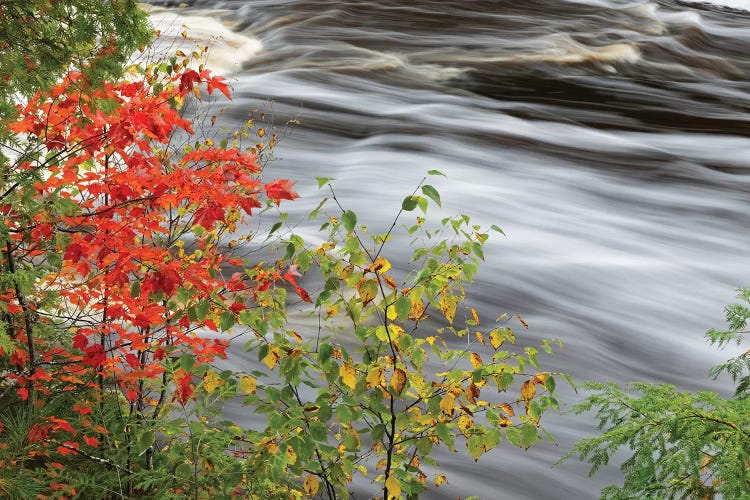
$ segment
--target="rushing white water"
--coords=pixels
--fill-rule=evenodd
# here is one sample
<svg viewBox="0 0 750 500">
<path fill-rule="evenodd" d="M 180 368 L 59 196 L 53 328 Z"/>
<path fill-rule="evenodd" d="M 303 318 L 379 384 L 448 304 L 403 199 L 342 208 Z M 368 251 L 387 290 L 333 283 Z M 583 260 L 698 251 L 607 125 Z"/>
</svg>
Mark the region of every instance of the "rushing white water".
<svg viewBox="0 0 750 500">
<path fill-rule="evenodd" d="M 732 300 L 734 287 L 750 283 L 750 196 L 750 17 L 748 0 L 718 0 L 714 2 L 607 0 L 505 2 L 476 0 L 383 0 L 375 3 L 350 0 L 196 1 L 202 17 L 194 9 L 179 10 L 180 22 L 202 30 L 201 40 L 217 34 L 233 42 L 213 48 L 222 68 L 236 68 L 235 97 L 227 114 L 240 120 L 252 108 L 272 111 L 277 125 L 296 117 L 302 122 L 280 146 L 269 175 L 296 178 L 302 198 L 290 206 L 301 233 L 314 238 L 315 229 L 303 216 L 320 201 L 314 176 L 335 177 L 339 199 L 375 231 L 389 223 L 400 202 L 430 168 L 446 172 L 448 180 L 434 182 L 444 201 L 443 215 L 464 211 L 480 224 L 499 224 L 509 236 L 491 243 L 473 295 L 474 305 L 489 316 L 505 311 L 522 315 L 529 323 L 528 342 L 547 337 L 561 337 L 566 350 L 544 362 L 581 380 L 661 380 L 692 389 L 727 389 L 726 381 L 712 382 L 705 376 L 710 366 L 732 355 L 709 348 L 701 337 L 706 329 L 723 325 L 722 306 Z M 450 474 L 450 483 L 425 498 L 464 497 L 530 499 L 594 498 L 602 486 L 621 479 L 615 466 L 588 480 L 585 465 L 570 461 L 555 470 L 549 467 L 579 438 L 596 433 L 591 417 L 567 415 L 547 419 L 548 428 L 558 439 L 558 445 L 544 444 L 525 453 L 506 446 L 476 463 L 462 455 L 441 453 L 436 457 Z M 256 357 L 252 354 L 234 358 L 234 366 L 243 367 Z M 251 420 L 239 410 L 232 409 L 232 418 Z M 568 392 L 568 408 L 579 398 Z M 404 249 L 390 260 L 407 259 Z M 227 22 L 237 34 L 227 34 Z"/>
<path fill-rule="evenodd" d="M 201 46 L 208 46 L 209 50 L 205 63 L 215 71 L 228 76 L 238 71 L 241 66 L 261 50 L 262 44 L 258 39 L 241 34 L 231 30 L 228 24 L 221 22 L 221 11 L 201 11 L 184 14 L 177 10 L 161 8 L 157 6 L 149 6 L 150 23 L 160 32 L 155 49 L 169 55 L 179 49 L 189 51 Z"/>
</svg>

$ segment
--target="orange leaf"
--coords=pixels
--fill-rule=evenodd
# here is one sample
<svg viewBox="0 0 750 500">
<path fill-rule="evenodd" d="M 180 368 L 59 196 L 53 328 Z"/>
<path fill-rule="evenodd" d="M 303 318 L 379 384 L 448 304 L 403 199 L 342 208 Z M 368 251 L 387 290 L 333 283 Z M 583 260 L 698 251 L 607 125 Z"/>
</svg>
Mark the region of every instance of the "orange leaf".
<svg viewBox="0 0 750 500">
<path fill-rule="evenodd" d="M 531 380 L 526 380 L 522 385 L 521 390 L 521 394 L 524 400 L 528 403 L 534 396 L 536 392 L 536 384 Z"/>
<path fill-rule="evenodd" d="M 480 355 L 476 353 L 471 353 L 470 358 L 471 363 L 472 365 L 475 369 L 479 368 L 484 364 Z"/>
<path fill-rule="evenodd" d="M 514 409 L 509 403 L 505 402 L 500 405 L 500 409 L 506 413 L 510 417 L 514 416 Z"/>
<path fill-rule="evenodd" d="M 396 392 L 397 394 L 401 394 L 406 383 L 407 377 L 406 372 L 398 367 L 394 371 L 390 379 L 390 384 Z"/>
<path fill-rule="evenodd" d="M 476 400 L 480 394 L 480 389 L 474 384 L 472 383 L 466 388 L 465 393 L 467 398 L 471 403 L 476 404 Z"/>
</svg>

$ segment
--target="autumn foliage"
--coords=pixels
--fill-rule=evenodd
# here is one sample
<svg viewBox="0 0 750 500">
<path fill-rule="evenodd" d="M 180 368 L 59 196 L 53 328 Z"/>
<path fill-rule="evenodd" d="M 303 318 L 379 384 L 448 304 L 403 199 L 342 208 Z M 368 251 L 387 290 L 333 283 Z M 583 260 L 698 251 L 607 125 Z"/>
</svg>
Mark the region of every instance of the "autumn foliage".
<svg viewBox="0 0 750 500">
<path fill-rule="evenodd" d="M 181 53 L 168 60 L 128 68 L 125 79 L 93 86 L 83 72 L 70 71 L 47 92 L 36 94 L 18 109 L 18 118 L 7 128 L 17 139 L 6 147 L 14 157 L 0 178 L 0 364 L 0 495 L 30 498 L 289 498 L 346 496 L 353 482 L 368 483 L 382 499 L 410 497 L 448 482 L 431 455 L 440 445 L 453 452 L 461 446 L 475 461 L 504 441 L 524 450 L 545 436 L 541 415 L 557 408 L 554 374 L 540 368 L 535 346 L 512 347 L 519 339 L 511 325 L 529 326 L 519 317 L 503 315 L 487 328 L 475 310 L 464 305 L 467 285 L 478 270 L 490 234 L 464 215 L 444 218 L 436 228 L 411 212 L 441 205 L 440 193 L 424 179 L 404 201 L 384 233 L 371 233 L 337 199 L 329 178 L 318 178 L 319 187 L 331 191 L 308 218 L 324 217 L 321 243 L 309 247 L 278 207 L 282 201 L 297 199 L 292 180 L 262 180 L 264 155 L 277 139 L 249 121 L 226 133 L 215 126 L 216 116 L 199 122 L 199 101 L 231 97 L 228 84 Z M 240 336 L 257 362 L 222 370 L 230 342 Z M 402 224 L 412 244 L 411 260 L 396 265 L 389 242 Z M 287 317 L 287 304 L 293 299 L 315 320 L 297 331 Z M 227 407 L 264 420 L 242 427 L 226 417 Z M 275 215 L 273 227 L 249 226 L 250 216 L 269 211 Z M 321 284 L 312 295 L 300 285 L 303 274 L 318 274 Z M 248 252 L 257 239 L 266 246 L 267 264 Z M 545 340 L 538 348 L 551 355 L 553 343 Z M 252 134 L 268 142 L 243 145 Z"/>
<path fill-rule="evenodd" d="M 297 198 L 290 180 L 261 181 L 261 169 L 254 154 L 239 147 L 239 140 L 220 148 L 211 141 L 194 142 L 193 123 L 179 111 L 184 101 L 219 92 L 230 98 L 228 83 L 206 70 L 191 70 L 185 57 L 160 71 L 156 65 L 131 70 L 130 78 L 91 89 L 82 73 L 70 72 L 46 93 L 38 93 L 19 109 L 18 119 L 7 128 L 18 135 L 17 159 L 2 178 L 0 237 L 3 275 L 1 312 L 3 325 L 0 353 L 7 361 L 3 384 L 33 408 L 42 407 L 47 399 L 66 393 L 75 395 L 74 420 L 48 416 L 34 423 L 27 440 L 34 445 L 33 456 L 51 459 L 55 454 L 68 455 L 98 446 L 111 430 L 95 423 L 90 414 L 114 391 L 123 395 L 131 415 L 159 414 L 168 399 L 184 407 L 194 396 L 193 370 L 171 368 L 168 361 L 188 354 L 196 367 L 224 356 L 229 340 L 203 333 L 229 329 L 259 293 L 285 279 L 306 301 L 310 299 L 289 271 L 259 266 L 246 270 L 219 245 L 221 237 L 232 232 L 268 200 L 275 202 Z M 174 390 L 168 390 L 168 380 L 174 381 Z"/>
</svg>

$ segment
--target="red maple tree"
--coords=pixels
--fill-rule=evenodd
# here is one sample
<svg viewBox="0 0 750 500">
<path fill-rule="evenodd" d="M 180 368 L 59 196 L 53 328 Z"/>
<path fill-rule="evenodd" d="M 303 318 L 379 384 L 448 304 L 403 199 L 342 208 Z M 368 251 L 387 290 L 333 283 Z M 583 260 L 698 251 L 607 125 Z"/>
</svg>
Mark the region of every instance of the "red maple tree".
<svg viewBox="0 0 750 500">
<path fill-rule="evenodd" d="M 231 232 L 268 198 L 276 203 L 297 198 L 290 180 L 276 180 L 263 184 L 256 156 L 238 147 L 221 147 L 208 140 L 196 142 L 193 124 L 179 109 L 186 100 L 217 90 L 229 98 L 228 82 L 206 70 L 192 70 L 185 59 L 161 70 L 154 64 L 125 80 L 90 89 L 82 73 L 70 72 L 48 92 L 36 95 L 19 109 L 19 118 L 7 128 L 21 138 L 25 149 L 6 176 L 0 206 L 6 238 L 1 256 L 3 269 L 17 278 L 25 268 L 33 279 L 24 285 L 4 283 L 0 311 L 14 346 L 0 349 L 13 368 L 7 374 L 21 399 L 34 406 L 54 391 L 78 391 L 82 398 L 73 409 L 81 417 L 75 422 L 52 417 L 31 429 L 28 440 L 48 445 L 41 453 L 76 454 L 84 446 L 95 447 L 108 430 L 91 424 L 91 408 L 100 403 L 104 391 L 117 391 L 126 397 L 132 412 L 156 411 L 167 399 L 184 406 L 192 399 L 194 386 L 190 369 L 167 370 L 167 361 L 188 353 L 198 366 L 224 355 L 229 341 L 201 333 L 230 329 L 258 294 L 280 281 L 287 281 L 304 301 L 311 299 L 295 280 L 296 272 L 273 266 L 246 269 L 219 244 L 221 235 Z"/>
</svg>

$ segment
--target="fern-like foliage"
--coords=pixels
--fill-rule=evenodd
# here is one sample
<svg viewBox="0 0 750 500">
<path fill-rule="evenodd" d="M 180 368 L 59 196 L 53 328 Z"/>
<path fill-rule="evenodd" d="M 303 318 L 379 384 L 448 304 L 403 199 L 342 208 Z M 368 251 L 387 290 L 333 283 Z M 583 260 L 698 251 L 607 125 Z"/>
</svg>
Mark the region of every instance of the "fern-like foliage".
<svg viewBox="0 0 750 500">
<path fill-rule="evenodd" d="M 746 352 L 712 369 L 710 374 L 715 377 L 724 372 L 728 373 L 736 383 L 735 398 L 728 399 L 712 392 L 686 392 L 665 384 L 635 383 L 623 388 L 610 383 L 591 383 L 585 386 L 593 393 L 575 408 L 576 413 L 595 412 L 602 435 L 579 441 L 565 459 L 573 455 L 591 464 L 591 474 L 609 463 L 620 449 L 630 450 L 631 455 L 620 466 L 626 478 L 621 486 L 612 485 L 602 490 L 602 499 L 711 499 L 715 498 L 738 499 L 750 498 L 750 390 L 750 355 Z M 723 347 L 732 342 L 742 343 L 750 313 L 750 288 L 739 289 L 739 297 L 743 302 L 726 307 L 727 331 L 711 330 L 705 335 L 711 344 Z"/>
</svg>

